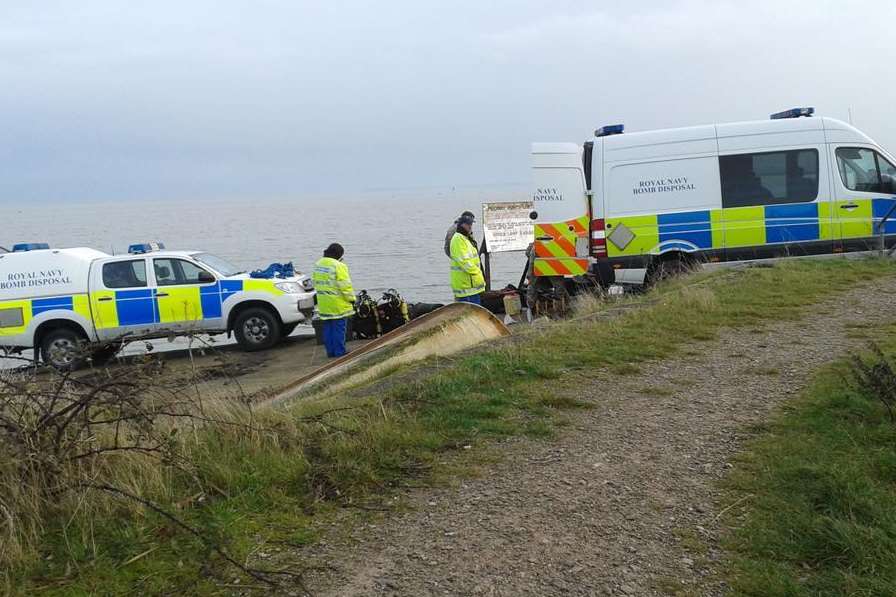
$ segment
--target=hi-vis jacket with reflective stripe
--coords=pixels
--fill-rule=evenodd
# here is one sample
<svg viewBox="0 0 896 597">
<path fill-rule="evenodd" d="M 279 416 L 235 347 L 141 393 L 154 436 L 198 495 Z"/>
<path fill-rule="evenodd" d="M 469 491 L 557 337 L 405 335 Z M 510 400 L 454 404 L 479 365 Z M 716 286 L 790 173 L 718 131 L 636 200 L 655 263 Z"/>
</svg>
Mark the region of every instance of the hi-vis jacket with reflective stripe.
<svg viewBox="0 0 896 597">
<path fill-rule="evenodd" d="M 318 309 L 320 318 L 324 320 L 337 319 L 349 317 L 354 314 L 354 308 L 355 296 L 347 265 L 333 258 L 323 257 L 315 265 L 312 277 L 318 298 Z"/>
<path fill-rule="evenodd" d="M 455 233 L 451 240 L 450 248 L 451 266 L 451 285 L 455 298 L 462 298 L 475 295 L 484 292 L 485 288 L 484 277 L 480 268 L 478 255 L 475 245 L 462 233 Z"/>
</svg>

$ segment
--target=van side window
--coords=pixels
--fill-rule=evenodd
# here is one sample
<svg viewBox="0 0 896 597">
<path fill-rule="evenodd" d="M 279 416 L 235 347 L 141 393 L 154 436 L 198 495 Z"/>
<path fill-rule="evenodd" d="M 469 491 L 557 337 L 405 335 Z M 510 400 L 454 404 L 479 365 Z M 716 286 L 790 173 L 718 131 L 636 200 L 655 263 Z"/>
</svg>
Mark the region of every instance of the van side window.
<svg viewBox="0 0 896 597">
<path fill-rule="evenodd" d="M 887 160 L 875 151 L 865 148 L 857 148 L 841 147 L 836 150 L 837 162 L 842 182 L 847 189 L 858 192 L 879 193 L 894 193 L 893 183 L 896 178 L 896 168 Z"/>
<path fill-rule="evenodd" d="M 138 288 L 147 286 L 146 269 L 145 260 L 141 259 L 140 260 L 124 261 L 108 263 L 103 265 L 102 273 L 103 283 L 106 288 L 114 289 L 123 288 Z"/>
<path fill-rule="evenodd" d="M 896 167 L 885 158 L 879 154 L 877 154 L 878 162 L 881 173 L 883 189 L 884 193 L 896 194 Z"/>
<path fill-rule="evenodd" d="M 6 308 L 0 309 L 0 328 L 7 328 L 22 327 L 24 324 L 23 310 L 20 306 L 15 308 Z"/>
<path fill-rule="evenodd" d="M 875 154 L 877 155 L 879 167 L 881 171 L 882 177 L 896 177 L 896 167 L 885 158 L 879 154 Z"/>
<path fill-rule="evenodd" d="M 818 151 L 814 149 L 795 150 L 719 156 L 719 160 L 722 195 L 722 204 L 724 208 L 810 202 L 817 198 L 819 183 L 819 162 Z"/>
</svg>

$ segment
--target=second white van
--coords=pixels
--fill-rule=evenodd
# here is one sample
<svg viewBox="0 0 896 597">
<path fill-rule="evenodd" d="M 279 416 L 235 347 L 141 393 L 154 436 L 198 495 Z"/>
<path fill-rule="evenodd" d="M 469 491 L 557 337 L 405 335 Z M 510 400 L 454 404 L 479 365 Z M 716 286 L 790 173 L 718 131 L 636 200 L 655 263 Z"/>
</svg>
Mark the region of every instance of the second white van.
<svg viewBox="0 0 896 597">
<path fill-rule="evenodd" d="M 896 202 L 896 158 L 855 127 L 835 119 L 813 117 L 813 108 L 797 108 L 772 115 L 769 120 L 628 133 L 619 125 L 604 127 L 582 145 L 571 143 L 536 143 L 532 145 L 533 167 L 534 272 L 538 282 L 594 274 L 605 284 L 617 282 L 642 283 L 656 272 L 690 263 L 739 261 L 778 257 L 864 251 L 896 245 L 896 217 L 891 218 Z"/>
</svg>

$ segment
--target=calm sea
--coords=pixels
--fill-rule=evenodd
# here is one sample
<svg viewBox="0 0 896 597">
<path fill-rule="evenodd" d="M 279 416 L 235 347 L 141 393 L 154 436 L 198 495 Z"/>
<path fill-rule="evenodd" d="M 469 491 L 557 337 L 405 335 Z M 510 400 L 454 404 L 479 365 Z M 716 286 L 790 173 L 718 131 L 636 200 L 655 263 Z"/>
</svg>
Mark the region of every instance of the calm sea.
<svg viewBox="0 0 896 597">
<path fill-rule="evenodd" d="M 481 202 L 526 200 L 525 189 L 488 192 L 404 194 L 373 193 L 345 199 L 257 200 L 247 201 L 141 202 L 26 204 L 0 203 L 0 245 L 8 247 L 15 242 L 47 242 L 53 247 L 86 246 L 113 253 L 124 253 L 129 244 L 154 240 L 164 242 L 168 249 L 198 249 L 215 253 L 245 270 L 263 268 L 272 262 L 292 261 L 297 269 L 308 272 L 329 242 L 340 242 L 346 248 L 345 261 L 349 266 L 357 290 L 366 289 L 377 298 L 386 289 L 395 287 L 410 302 L 448 302 L 452 299 L 449 284 L 449 262 L 442 249 L 446 228 L 465 209 L 481 214 Z M 492 281 L 495 288 L 518 282 L 526 260 L 522 253 L 508 253 L 494 256 Z M 483 238 L 478 223 L 474 230 L 477 239 Z"/>
</svg>

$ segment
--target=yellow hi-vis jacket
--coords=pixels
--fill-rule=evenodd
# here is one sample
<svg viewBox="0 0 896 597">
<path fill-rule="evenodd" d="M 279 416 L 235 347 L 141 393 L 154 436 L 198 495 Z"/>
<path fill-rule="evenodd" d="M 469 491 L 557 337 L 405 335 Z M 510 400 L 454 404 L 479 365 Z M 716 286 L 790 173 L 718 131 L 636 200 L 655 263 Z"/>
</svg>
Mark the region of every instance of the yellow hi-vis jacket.
<svg viewBox="0 0 896 597">
<path fill-rule="evenodd" d="M 354 308 L 355 296 L 347 265 L 335 259 L 328 257 L 324 257 L 317 261 L 312 274 L 312 278 L 317 295 L 318 310 L 320 319 L 325 320 L 345 318 L 354 315 Z"/>
<path fill-rule="evenodd" d="M 451 285 L 455 298 L 461 298 L 475 295 L 485 291 L 485 281 L 480 267 L 478 255 L 475 245 L 463 234 L 455 233 L 451 240 L 450 247 L 451 269 Z"/>
</svg>

